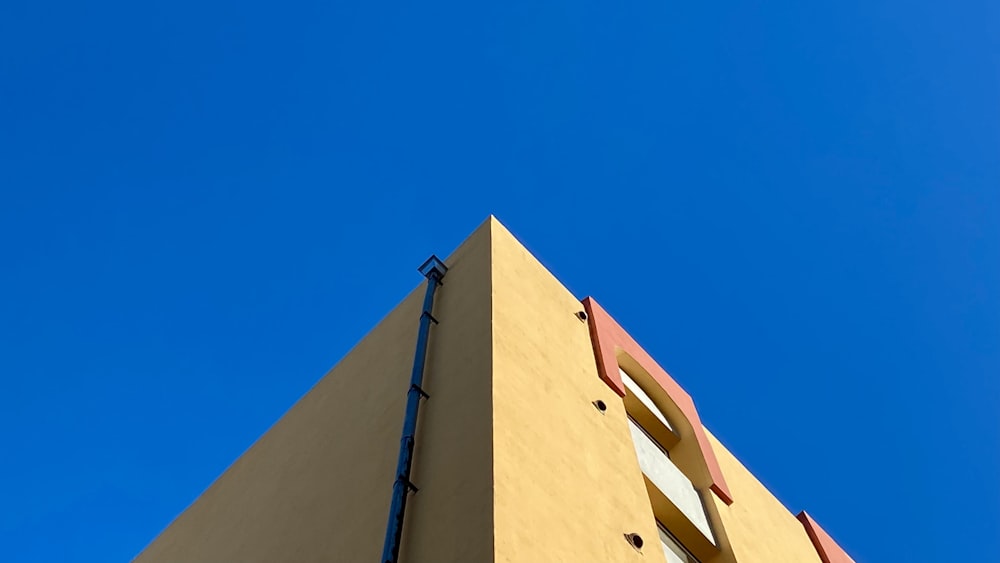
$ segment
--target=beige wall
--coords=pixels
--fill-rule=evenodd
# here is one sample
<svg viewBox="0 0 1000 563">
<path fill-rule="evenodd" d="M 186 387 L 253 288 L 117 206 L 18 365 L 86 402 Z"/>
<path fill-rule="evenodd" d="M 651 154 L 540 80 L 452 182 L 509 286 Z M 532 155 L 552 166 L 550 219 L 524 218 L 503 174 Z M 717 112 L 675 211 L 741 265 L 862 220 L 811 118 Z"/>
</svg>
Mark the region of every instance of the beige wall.
<svg viewBox="0 0 1000 563">
<path fill-rule="evenodd" d="M 499 223 L 494 223 L 493 232 L 494 449 L 496 562 L 501 563 L 664 562 L 651 509 L 628 429 L 622 401 L 598 376 L 587 324 L 573 315 L 582 309 L 581 303 L 511 236 Z M 647 542 L 644 553 L 638 553 L 623 539 L 626 532 L 638 532 Z M 590 403 L 602 398 L 610 408 L 604 416 Z"/>
<path fill-rule="evenodd" d="M 138 556 L 137 562 L 223 563 L 228 562 L 377 562 L 381 555 L 423 292 L 423 285 L 398 306 Z M 487 222 L 446 261 L 451 268 L 439 293 L 434 313 L 442 323 L 432 329 L 425 387 L 432 397 L 421 406 L 413 478 L 421 491 L 409 498 L 401 562 L 488 562 L 492 560 L 492 492 L 490 392 L 490 226 Z"/>
<path fill-rule="evenodd" d="M 421 491 L 408 500 L 400 563 L 664 563 L 652 510 L 634 450 L 622 400 L 599 378 L 587 324 L 575 316 L 583 305 L 492 217 L 446 260 L 450 269 L 438 294 L 434 315 L 442 322 L 432 329 L 424 389 L 432 396 L 421 407 L 412 479 Z M 382 548 L 424 285 L 420 285 L 138 556 L 138 562 L 377 562 Z M 735 502 L 728 507 L 712 493 L 703 494 L 722 552 L 702 563 L 815 563 L 820 561 L 799 521 L 712 436 L 708 435 Z M 623 536 L 636 531 L 648 542 L 642 553 L 632 549 Z M 696 484 L 705 480 L 697 463 L 686 463 Z M 600 398 L 609 408 L 603 415 L 591 403 Z"/>
<path fill-rule="evenodd" d="M 501 224 L 493 223 L 493 316 L 495 531 L 496 563 L 662 561 L 650 502 L 633 448 L 622 400 L 599 378 L 587 325 L 573 315 L 582 308 L 580 302 L 533 257 Z M 702 485 L 707 508 L 721 548 L 716 556 L 703 558 L 704 563 L 820 563 L 818 556 L 801 524 L 713 435 L 708 435 L 735 502 L 729 507 L 707 489 L 709 478 L 703 464 L 690 460 L 684 464 L 693 480 Z M 649 542 L 641 555 L 623 541 L 624 532 L 637 531 Z M 677 454 L 698 451 L 692 432 L 681 431 L 682 439 L 691 443 L 677 445 Z M 590 402 L 602 398 L 610 408 L 602 417 Z M 683 430 L 687 423 L 678 412 L 668 412 Z"/>
<path fill-rule="evenodd" d="M 804 528 L 791 512 L 719 442 L 717 438 L 706 430 L 710 441 L 735 502 L 728 507 L 714 495 L 709 495 L 725 529 L 729 545 L 738 563 L 822 563 Z"/>
</svg>

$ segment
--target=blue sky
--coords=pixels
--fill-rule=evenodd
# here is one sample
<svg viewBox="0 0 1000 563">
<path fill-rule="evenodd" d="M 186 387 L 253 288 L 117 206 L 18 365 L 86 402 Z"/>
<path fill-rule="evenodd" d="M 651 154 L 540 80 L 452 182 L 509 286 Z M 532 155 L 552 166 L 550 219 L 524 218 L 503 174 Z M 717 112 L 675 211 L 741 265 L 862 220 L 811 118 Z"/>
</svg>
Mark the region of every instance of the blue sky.
<svg viewBox="0 0 1000 563">
<path fill-rule="evenodd" d="M 0 5 L 0 497 L 0 543 L 10 561 L 124 561 L 133 556 L 421 279 L 414 269 L 430 252 L 445 254 L 493 212 L 576 294 L 595 296 L 695 397 L 706 424 L 794 511 L 807 508 L 861 562 L 985 561 L 1000 553 L 1000 162 L 1000 4 L 991 1 L 689 2 L 508 1 L 504 2 L 64 2 L 11 0 Z"/>
</svg>

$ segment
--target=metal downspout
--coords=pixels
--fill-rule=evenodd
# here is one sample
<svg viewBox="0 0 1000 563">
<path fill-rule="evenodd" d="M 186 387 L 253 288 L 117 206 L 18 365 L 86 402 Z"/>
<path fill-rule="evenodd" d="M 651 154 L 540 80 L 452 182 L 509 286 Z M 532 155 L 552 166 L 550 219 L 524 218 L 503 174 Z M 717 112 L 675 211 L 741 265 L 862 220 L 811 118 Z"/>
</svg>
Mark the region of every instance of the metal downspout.
<svg viewBox="0 0 1000 563">
<path fill-rule="evenodd" d="M 381 560 L 382 563 L 396 563 L 398 559 L 408 492 L 418 490 L 409 479 L 412 465 L 417 419 L 421 398 L 429 398 L 422 388 L 430 325 L 438 322 L 432 315 L 435 292 L 448 269 L 441 260 L 433 255 L 418 269 L 428 280 L 420 321 L 415 354 L 409 389 L 407 393 L 407 402 L 389 516 Z"/>
</svg>

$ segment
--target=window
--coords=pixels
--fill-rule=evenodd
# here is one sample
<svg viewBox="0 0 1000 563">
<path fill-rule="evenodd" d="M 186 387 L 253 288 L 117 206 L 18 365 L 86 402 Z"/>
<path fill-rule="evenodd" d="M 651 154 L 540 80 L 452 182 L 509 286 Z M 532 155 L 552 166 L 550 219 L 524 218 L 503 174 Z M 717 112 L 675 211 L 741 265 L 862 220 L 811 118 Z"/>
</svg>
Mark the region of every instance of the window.
<svg viewBox="0 0 1000 563">
<path fill-rule="evenodd" d="M 633 395 L 668 429 L 674 433 L 674 429 L 662 412 L 652 399 L 627 372 L 619 368 L 619 372 L 624 385 L 628 391 Z"/>
<path fill-rule="evenodd" d="M 644 435 L 668 458 L 670 457 L 669 450 L 661 444 L 660 444 L 658 440 L 637 421 L 631 415 L 627 414 L 628 420 L 631 426 L 640 431 Z"/>
<path fill-rule="evenodd" d="M 659 521 L 657 522 L 660 541 L 662 546 L 668 563 L 700 563 Z"/>
</svg>

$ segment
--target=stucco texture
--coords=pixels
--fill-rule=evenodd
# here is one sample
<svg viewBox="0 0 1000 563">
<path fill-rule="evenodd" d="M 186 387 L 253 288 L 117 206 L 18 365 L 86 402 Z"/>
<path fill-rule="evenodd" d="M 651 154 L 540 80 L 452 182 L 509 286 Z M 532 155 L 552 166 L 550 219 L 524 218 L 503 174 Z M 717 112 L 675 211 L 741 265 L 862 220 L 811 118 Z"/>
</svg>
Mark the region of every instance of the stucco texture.
<svg viewBox="0 0 1000 563">
<path fill-rule="evenodd" d="M 738 563 L 822 563 L 804 528 L 792 513 L 713 435 L 705 430 L 735 500 L 733 504 L 728 506 L 716 497 L 710 496 L 727 537 L 726 549 L 731 551 Z"/>
<path fill-rule="evenodd" d="M 495 561 L 506 563 L 665 562 L 665 558 L 658 543 L 658 534 L 627 424 L 622 400 L 599 378 L 587 324 L 574 315 L 583 309 L 579 301 L 553 276 L 499 223 L 493 222 L 493 372 Z M 624 533 L 637 532 L 647 541 L 641 554 L 625 541 Z M 599 399 L 607 403 L 608 411 L 602 415 L 591 403 Z"/>
<path fill-rule="evenodd" d="M 433 315 L 441 321 L 431 329 L 424 387 L 431 397 L 420 408 L 412 477 L 420 491 L 408 498 L 400 563 L 665 563 L 653 509 L 635 451 L 622 397 L 601 378 L 588 324 L 576 316 L 584 306 L 492 216 L 445 261 L 450 269 L 438 294 Z M 366 562 L 380 561 L 423 293 L 422 286 L 409 295 L 137 557 L 139 563 Z M 710 546 L 702 563 L 821 563 L 803 526 L 713 435 L 705 433 L 724 480 L 712 475 L 692 423 L 661 389 L 651 394 L 679 432 L 681 441 L 672 451 L 679 466 L 700 489 L 720 550 Z M 730 505 L 709 490 L 710 484 L 724 481 L 734 502 Z M 637 533 L 647 541 L 641 552 L 625 541 L 627 533 Z M 651 387 L 653 380 L 637 365 L 624 365 Z M 592 404 L 600 399 L 608 409 L 602 413 Z"/>
<path fill-rule="evenodd" d="M 362 562 L 378 562 L 382 550 L 423 293 L 422 286 L 409 295 L 137 557 L 139 563 Z M 484 224 L 446 260 L 450 268 L 435 304 L 435 316 L 442 322 L 431 331 L 425 388 L 432 397 L 421 408 L 412 478 L 421 491 L 409 498 L 400 560 L 406 562 L 490 562 L 493 556 L 491 432 L 490 223 Z"/>
</svg>

